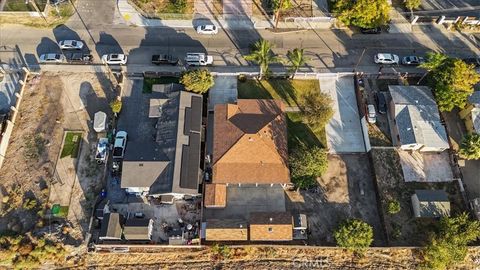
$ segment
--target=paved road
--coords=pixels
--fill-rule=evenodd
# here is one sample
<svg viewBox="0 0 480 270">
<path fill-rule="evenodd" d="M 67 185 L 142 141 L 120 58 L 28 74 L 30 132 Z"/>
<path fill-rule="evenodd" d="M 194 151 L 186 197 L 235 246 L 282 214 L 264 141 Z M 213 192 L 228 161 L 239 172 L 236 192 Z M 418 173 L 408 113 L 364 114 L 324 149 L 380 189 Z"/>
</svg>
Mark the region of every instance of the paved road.
<svg viewBox="0 0 480 270">
<path fill-rule="evenodd" d="M 147 28 L 102 25 L 87 31 L 79 26 L 62 26 L 51 30 L 30 28 L 19 26 L 0 26 L 0 45 L 13 45 L 18 44 L 29 64 L 35 64 L 40 54 L 60 51 L 56 44 L 61 39 L 80 39 L 85 41 L 88 47 L 93 53 L 97 61 L 102 54 L 116 52 L 129 54 L 129 64 L 138 65 L 149 65 L 151 54 L 162 52 L 173 54 L 183 58 L 186 52 L 207 52 L 215 57 L 215 66 L 244 66 L 248 64 L 241 56 L 249 52 L 249 45 L 260 38 L 269 39 L 275 46 L 274 51 L 280 55 L 286 55 L 288 48 L 303 47 L 309 59 L 308 64 L 312 67 L 324 69 L 339 68 L 349 68 L 367 66 L 373 66 L 373 55 L 378 52 L 392 52 L 402 56 L 414 54 L 423 54 L 427 51 L 432 50 L 442 51 L 454 56 L 462 57 L 478 55 L 479 51 L 474 41 L 457 33 L 450 33 L 434 28 L 430 29 L 426 28 L 417 33 L 407 34 L 392 34 L 370 35 L 351 34 L 341 30 L 307 31 L 294 32 L 285 34 L 276 34 L 266 30 L 232 30 L 222 31 L 216 36 L 203 36 L 196 33 L 193 29 Z"/>
</svg>

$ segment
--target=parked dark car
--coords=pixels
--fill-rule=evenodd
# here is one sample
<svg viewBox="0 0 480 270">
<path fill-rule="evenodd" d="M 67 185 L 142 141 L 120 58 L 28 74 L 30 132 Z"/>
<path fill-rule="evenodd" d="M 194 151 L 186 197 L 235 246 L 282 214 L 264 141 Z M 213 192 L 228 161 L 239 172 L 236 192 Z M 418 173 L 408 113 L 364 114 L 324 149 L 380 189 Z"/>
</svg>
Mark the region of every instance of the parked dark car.
<svg viewBox="0 0 480 270">
<path fill-rule="evenodd" d="M 178 58 L 171 55 L 161 54 L 159 55 L 153 55 L 152 58 L 152 63 L 156 65 L 168 65 L 166 64 L 173 65 L 177 65 L 179 61 L 179 59 Z"/>
<path fill-rule="evenodd" d="M 93 61 L 93 57 L 91 54 L 75 53 L 69 53 L 71 54 L 66 54 L 66 58 L 68 63 L 77 64 L 91 64 Z"/>
<path fill-rule="evenodd" d="M 379 27 L 375 27 L 377 28 L 362 28 L 360 29 L 362 34 L 380 34 L 382 33 L 382 29 Z"/>
<path fill-rule="evenodd" d="M 472 64 L 476 67 L 480 67 L 480 59 L 478 58 L 465 58 L 461 59 L 466 63 L 468 64 Z"/>
<path fill-rule="evenodd" d="M 381 93 L 375 93 L 375 99 L 377 107 L 377 109 L 380 114 L 384 114 L 387 112 L 387 108 L 386 99 L 383 93 L 379 92 Z"/>
<path fill-rule="evenodd" d="M 425 62 L 425 59 L 423 57 L 411 56 L 407 56 L 402 58 L 402 64 L 404 65 L 417 66 Z"/>
</svg>

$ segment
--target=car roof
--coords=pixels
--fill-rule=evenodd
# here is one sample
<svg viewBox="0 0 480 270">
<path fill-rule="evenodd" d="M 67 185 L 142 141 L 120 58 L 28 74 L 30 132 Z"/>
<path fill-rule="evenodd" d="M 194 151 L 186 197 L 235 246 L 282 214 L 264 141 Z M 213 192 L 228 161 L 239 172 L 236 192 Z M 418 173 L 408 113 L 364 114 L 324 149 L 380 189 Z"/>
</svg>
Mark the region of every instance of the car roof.
<svg viewBox="0 0 480 270">
<path fill-rule="evenodd" d="M 127 132 L 123 131 L 118 131 L 116 134 L 116 136 L 121 136 L 125 137 L 127 134 Z"/>
<path fill-rule="evenodd" d="M 209 25 L 211 24 L 207 25 L 202 25 L 203 28 L 208 29 L 214 29 L 215 27 L 215 25 Z"/>
<path fill-rule="evenodd" d="M 378 58 L 383 59 L 392 59 L 394 58 L 393 55 L 394 54 L 386 53 L 379 53 L 377 54 Z"/>
</svg>

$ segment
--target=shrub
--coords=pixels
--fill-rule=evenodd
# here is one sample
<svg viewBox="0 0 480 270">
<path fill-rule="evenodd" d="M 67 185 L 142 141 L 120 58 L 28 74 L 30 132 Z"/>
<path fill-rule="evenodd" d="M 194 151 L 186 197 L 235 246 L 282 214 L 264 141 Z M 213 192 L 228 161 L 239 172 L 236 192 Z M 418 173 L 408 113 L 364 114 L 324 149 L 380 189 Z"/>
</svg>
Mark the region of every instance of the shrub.
<svg viewBox="0 0 480 270">
<path fill-rule="evenodd" d="M 122 108 L 122 101 L 118 99 L 115 100 L 110 103 L 110 107 L 113 113 L 117 114 L 120 113 L 120 112 Z"/>
<path fill-rule="evenodd" d="M 373 228 L 368 224 L 360 220 L 356 219 L 348 219 L 341 223 L 340 225 L 334 233 L 334 236 L 338 246 L 345 248 L 354 252 L 357 254 L 361 254 L 368 247 L 372 244 L 373 240 Z"/>
<path fill-rule="evenodd" d="M 183 73 L 180 79 L 180 83 L 184 85 L 186 90 L 201 94 L 206 93 L 214 84 L 214 78 L 208 70 L 191 70 Z"/>
<path fill-rule="evenodd" d="M 475 159 L 480 159 L 480 134 L 469 134 L 464 137 L 460 146 L 459 152 L 459 156 L 466 159 L 470 160 Z"/>
<path fill-rule="evenodd" d="M 232 251 L 228 246 L 224 245 L 214 244 L 211 249 L 212 253 L 213 254 L 215 259 L 227 259 L 231 256 L 232 252 Z"/>
<path fill-rule="evenodd" d="M 387 212 L 391 215 L 395 214 L 399 212 L 400 212 L 401 208 L 400 202 L 394 199 L 392 200 L 390 200 L 387 205 Z"/>
<path fill-rule="evenodd" d="M 323 128 L 326 124 L 332 117 L 334 113 L 333 106 L 332 107 L 333 101 L 329 95 L 318 91 L 310 90 L 301 94 L 299 100 L 299 106 L 302 113 L 303 121 L 310 125 L 314 128 Z"/>
<path fill-rule="evenodd" d="M 316 146 L 311 148 L 301 147 L 294 150 L 294 152 L 289 155 L 290 170 L 292 178 L 292 181 L 298 188 L 305 189 L 315 186 L 317 177 L 321 176 L 326 171 L 328 167 L 328 163 L 327 154 L 325 150 Z"/>
</svg>

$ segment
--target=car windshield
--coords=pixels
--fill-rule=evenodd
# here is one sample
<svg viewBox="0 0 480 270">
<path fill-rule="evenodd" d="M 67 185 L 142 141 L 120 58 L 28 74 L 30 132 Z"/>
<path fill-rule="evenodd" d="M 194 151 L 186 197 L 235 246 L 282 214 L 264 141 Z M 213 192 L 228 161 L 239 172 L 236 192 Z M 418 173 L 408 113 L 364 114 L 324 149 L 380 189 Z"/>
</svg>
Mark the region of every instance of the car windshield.
<svg viewBox="0 0 480 270">
<path fill-rule="evenodd" d="M 60 59 L 60 55 L 58 54 L 53 57 L 58 60 Z"/>
<path fill-rule="evenodd" d="M 72 46 L 76 46 L 77 44 L 77 42 L 76 41 L 72 41 L 71 44 Z"/>
<path fill-rule="evenodd" d="M 115 60 L 119 58 L 119 55 L 115 54 L 111 54 L 110 57 L 111 60 Z"/>
</svg>

